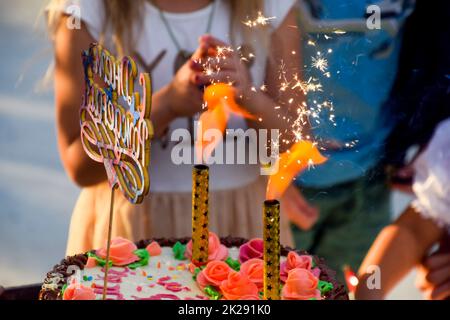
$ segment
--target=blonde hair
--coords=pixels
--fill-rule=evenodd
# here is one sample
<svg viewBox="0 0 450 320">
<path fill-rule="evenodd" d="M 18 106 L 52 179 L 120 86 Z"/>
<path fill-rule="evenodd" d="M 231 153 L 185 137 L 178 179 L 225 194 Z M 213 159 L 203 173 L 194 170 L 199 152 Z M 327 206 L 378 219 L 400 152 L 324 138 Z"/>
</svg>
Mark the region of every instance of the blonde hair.
<svg viewBox="0 0 450 320">
<path fill-rule="evenodd" d="M 135 42 L 133 28 L 137 27 L 132 23 L 136 21 L 142 22 L 142 7 L 146 0 L 103 0 L 103 4 L 106 18 L 104 22 L 103 29 L 100 39 L 96 39 L 101 43 L 105 41 L 106 31 L 109 27 L 112 32 L 112 39 L 108 39 L 114 43 L 115 49 L 119 55 L 132 53 Z M 230 33 L 234 45 L 241 45 L 236 43 L 238 34 L 241 34 L 243 42 L 249 44 L 256 39 L 263 47 L 267 48 L 269 43 L 269 33 L 266 28 L 251 29 L 244 26 L 242 22 L 254 17 L 259 12 L 264 12 L 264 0 L 229 0 L 230 4 L 232 21 Z M 51 0 L 47 10 L 48 29 L 50 36 L 53 36 L 58 28 L 63 15 L 61 9 L 67 0 Z"/>
</svg>

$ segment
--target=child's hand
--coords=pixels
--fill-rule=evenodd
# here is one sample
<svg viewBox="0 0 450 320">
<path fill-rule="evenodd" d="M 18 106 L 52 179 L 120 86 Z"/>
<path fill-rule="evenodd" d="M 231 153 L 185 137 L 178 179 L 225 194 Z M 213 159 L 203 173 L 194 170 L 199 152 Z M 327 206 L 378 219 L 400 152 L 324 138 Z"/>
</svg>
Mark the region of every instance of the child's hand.
<svg viewBox="0 0 450 320">
<path fill-rule="evenodd" d="M 232 83 L 236 90 L 236 98 L 239 99 L 243 96 L 245 96 L 251 91 L 252 83 L 250 73 L 248 68 L 245 63 L 241 61 L 238 53 L 234 50 L 229 50 L 225 49 L 220 51 L 220 55 L 221 59 L 210 59 L 207 64 L 207 68 L 212 71 L 212 74 L 207 74 L 203 73 L 200 77 L 199 80 L 202 84 L 207 85 L 211 83 Z M 209 48 L 209 54 L 218 55 L 218 48 L 230 48 L 229 45 L 209 35 L 205 35 L 200 38 L 200 46 Z"/>
<path fill-rule="evenodd" d="M 422 292 L 425 298 L 429 300 L 443 300 L 450 297 L 450 253 L 438 254 L 432 255 L 426 259 L 422 266 L 418 267 L 418 274 L 416 278 L 416 285 Z"/>
<path fill-rule="evenodd" d="M 189 117 L 194 115 L 197 113 L 202 111 L 203 95 L 201 88 L 200 76 L 202 75 L 202 69 L 195 61 L 199 60 L 205 55 L 208 48 L 204 45 L 200 45 L 196 52 L 192 56 L 178 71 L 168 86 L 167 97 L 168 95 L 168 105 L 174 117 Z"/>
<path fill-rule="evenodd" d="M 282 197 L 281 202 L 283 215 L 284 214 L 287 216 L 289 220 L 302 230 L 307 230 L 311 228 L 317 221 L 319 217 L 319 210 L 308 203 L 294 184 L 291 184 L 286 191 Z"/>
</svg>

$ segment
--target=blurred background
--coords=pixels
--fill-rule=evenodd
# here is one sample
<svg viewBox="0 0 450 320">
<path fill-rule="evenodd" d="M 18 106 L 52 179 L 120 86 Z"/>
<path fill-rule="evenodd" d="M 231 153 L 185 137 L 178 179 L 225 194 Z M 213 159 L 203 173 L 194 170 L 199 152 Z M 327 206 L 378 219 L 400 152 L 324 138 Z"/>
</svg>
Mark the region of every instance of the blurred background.
<svg viewBox="0 0 450 320">
<path fill-rule="evenodd" d="M 52 51 L 51 44 L 46 36 L 44 18 L 42 11 L 46 4 L 46 0 L 0 0 L 0 81 L 0 285 L 5 287 L 16 286 L 41 282 L 51 267 L 63 258 L 71 212 L 77 198 L 79 190 L 67 177 L 60 163 L 56 142 L 52 83 L 45 83 L 44 78 L 52 60 Z M 421 299 L 420 293 L 414 286 L 414 271 L 390 295 L 389 299 Z M 410 199 L 405 195 L 395 192 L 392 196 L 392 204 L 394 215 L 398 215 Z"/>
<path fill-rule="evenodd" d="M 0 39 L 2 44 L 0 51 L 0 199 L 0 284 L 6 287 L 40 282 L 48 270 L 64 256 L 66 238 L 70 216 L 79 190 L 66 176 L 60 162 L 56 143 L 52 83 L 45 89 L 42 82 L 52 59 L 51 43 L 46 39 L 44 18 L 41 13 L 46 0 L 26 0 L 12 1 L 0 0 Z"/>
</svg>

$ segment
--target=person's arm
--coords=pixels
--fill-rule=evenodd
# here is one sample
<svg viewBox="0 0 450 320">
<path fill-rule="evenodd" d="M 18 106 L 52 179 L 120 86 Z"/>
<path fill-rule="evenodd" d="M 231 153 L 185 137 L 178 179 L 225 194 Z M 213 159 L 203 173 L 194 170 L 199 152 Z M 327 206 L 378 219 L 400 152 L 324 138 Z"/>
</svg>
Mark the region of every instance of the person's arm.
<svg viewBox="0 0 450 320">
<path fill-rule="evenodd" d="M 81 52 L 89 48 L 90 44 L 97 41 L 90 35 L 84 23 L 79 30 L 71 30 L 66 27 L 65 18 L 63 17 L 55 35 L 54 47 L 55 53 L 55 94 L 58 146 L 63 165 L 70 178 L 77 184 L 82 187 L 94 185 L 107 179 L 103 165 L 91 160 L 84 151 L 81 141 L 80 134 L 79 112 L 84 88 L 84 72 L 81 61 Z M 192 70 L 189 65 L 192 61 L 188 61 L 175 76 L 171 83 L 152 95 L 152 107 L 151 118 L 154 128 L 156 137 L 163 135 L 167 127 L 175 118 L 194 114 L 202 109 L 202 94 L 195 83 L 196 75 L 200 72 Z M 204 48 L 199 47 L 194 55 L 201 55 Z"/>
<path fill-rule="evenodd" d="M 410 271 L 420 263 L 430 248 L 434 244 L 441 238 L 443 231 L 431 219 L 424 219 L 413 207 L 408 207 L 405 212 L 401 215 L 397 221 L 383 229 L 371 247 L 359 270 L 359 284 L 357 288 L 356 295 L 356 299 L 383 299 L 398 282 Z M 367 284 L 367 280 L 373 275 L 367 271 L 372 270 L 369 266 L 378 266 L 380 270 L 381 285 L 379 289 L 375 288 L 370 289 Z"/>
<path fill-rule="evenodd" d="M 81 52 L 87 49 L 91 43 L 95 41 L 83 25 L 81 29 L 77 30 L 69 30 L 66 26 L 66 18 L 62 18 L 58 29 L 55 35 L 54 47 L 55 53 L 55 93 L 57 137 L 60 154 L 64 167 L 70 178 L 80 186 L 87 186 L 96 184 L 107 179 L 103 165 L 95 162 L 84 152 L 80 137 L 80 132 L 79 113 L 84 85 L 84 72 L 81 61 Z"/>
<path fill-rule="evenodd" d="M 279 129 L 283 139 L 292 141 L 294 138 L 292 125 L 297 116 L 297 109 L 305 100 L 304 93 L 298 88 L 293 90 L 295 75 L 300 80 L 302 79 L 301 68 L 302 60 L 301 51 L 301 38 L 299 29 L 297 26 L 297 11 L 293 7 L 281 24 L 271 35 L 269 51 L 269 56 L 267 64 L 265 81 L 267 92 L 263 92 L 258 89 L 256 93 L 252 91 L 248 92 L 245 102 L 248 109 L 258 115 L 262 120 L 261 122 L 257 121 L 250 123 L 251 126 L 258 128 L 270 129 L 275 128 Z M 289 82 L 289 89 L 285 90 L 280 90 L 284 81 Z M 283 72 L 284 79 L 279 77 L 281 72 Z M 310 130 L 305 126 L 304 131 L 306 133 Z M 283 64 L 283 68 L 281 71 L 281 64 Z M 288 123 L 287 119 L 291 119 Z"/>
</svg>

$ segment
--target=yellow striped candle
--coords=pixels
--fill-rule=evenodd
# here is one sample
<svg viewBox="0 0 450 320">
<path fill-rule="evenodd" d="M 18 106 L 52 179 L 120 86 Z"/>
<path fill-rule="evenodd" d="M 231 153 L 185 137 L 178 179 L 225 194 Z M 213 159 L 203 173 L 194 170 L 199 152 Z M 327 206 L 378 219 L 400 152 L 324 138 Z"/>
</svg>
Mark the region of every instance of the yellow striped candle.
<svg viewBox="0 0 450 320">
<path fill-rule="evenodd" d="M 205 265 L 208 260 L 209 232 L 208 228 L 209 220 L 209 168 L 204 165 L 198 165 L 193 167 L 192 207 L 192 261 L 196 266 Z"/>
<path fill-rule="evenodd" d="M 269 300 L 279 300 L 280 298 L 280 240 L 280 203 L 276 200 L 268 200 L 264 202 L 263 221 L 264 261 L 264 299 Z"/>
</svg>

